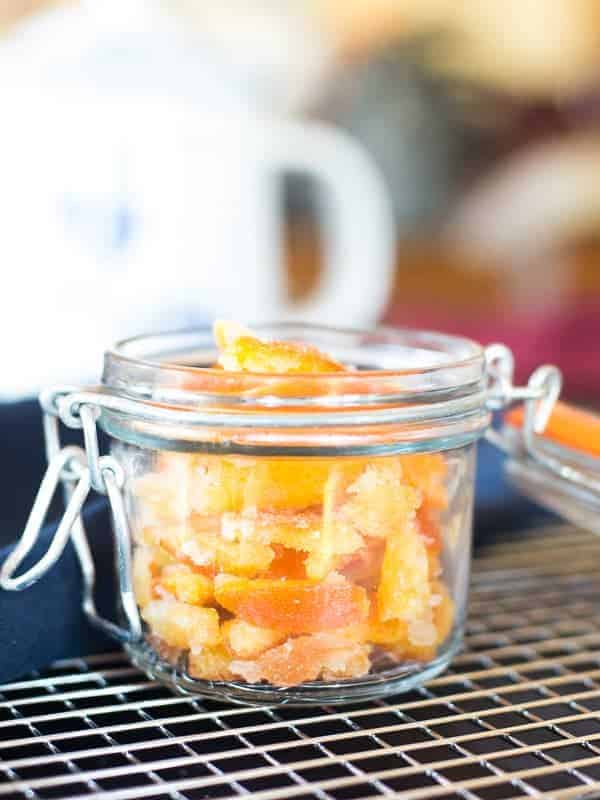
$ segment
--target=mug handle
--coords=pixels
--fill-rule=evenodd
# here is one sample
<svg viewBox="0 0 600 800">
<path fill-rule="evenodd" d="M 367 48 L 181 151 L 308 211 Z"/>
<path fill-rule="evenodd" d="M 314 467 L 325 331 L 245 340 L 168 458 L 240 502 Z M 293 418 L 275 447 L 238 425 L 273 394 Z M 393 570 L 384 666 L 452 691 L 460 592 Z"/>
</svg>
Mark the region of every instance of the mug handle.
<svg viewBox="0 0 600 800">
<path fill-rule="evenodd" d="M 314 296 L 297 303 L 280 297 L 277 305 L 280 318 L 368 327 L 377 321 L 388 300 L 394 272 L 395 231 L 391 201 L 383 178 L 367 153 L 348 135 L 329 126 L 315 123 L 290 123 L 277 123 L 273 131 L 269 161 L 283 171 L 300 172 L 311 177 L 323 190 L 322 221 L 325 249 L 324 270 Z M 284 288 L 280 276 L 274 276 L 275 285 Z"/>
</svg>

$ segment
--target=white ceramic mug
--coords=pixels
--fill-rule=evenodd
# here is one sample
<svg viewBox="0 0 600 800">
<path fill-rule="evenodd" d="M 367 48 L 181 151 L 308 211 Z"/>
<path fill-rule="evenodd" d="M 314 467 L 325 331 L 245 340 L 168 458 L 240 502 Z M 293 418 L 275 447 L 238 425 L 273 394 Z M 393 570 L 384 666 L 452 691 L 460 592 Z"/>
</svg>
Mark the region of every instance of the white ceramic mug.
<svg viewBox="0 0 600 800">
<path fill-rule="evenodd" d="M 341 133 L 321 126 L 261 119 L 250 113 L 208 114 L 186 102 L 152 98 L 132 104 L 125 98 L 87 98 L 72 91 L 51 93 L 24 88 L 3 94 L 3 122 L 0 132 L 0 261 L 6 279 L 0 325 L 4 365 L 2 395 L 27 393 L 50 381 L 84 379 L 95 373 L 103 347 L 117 337 L 167 326 L 180 327 L 219 315 L 249 320 L 296 318 L 362 326 L 374 321 L 385 302 L 391 275 L 393 232 L 388 201 L 381 179 L 363 151 Z M 281 176 L 291 171 L 305 174 L 322 189 L 322 227 L 326 249 L 323 277 L 314 297 L 292 307 L 286 296 L 282 249 Z"/>
</svg>

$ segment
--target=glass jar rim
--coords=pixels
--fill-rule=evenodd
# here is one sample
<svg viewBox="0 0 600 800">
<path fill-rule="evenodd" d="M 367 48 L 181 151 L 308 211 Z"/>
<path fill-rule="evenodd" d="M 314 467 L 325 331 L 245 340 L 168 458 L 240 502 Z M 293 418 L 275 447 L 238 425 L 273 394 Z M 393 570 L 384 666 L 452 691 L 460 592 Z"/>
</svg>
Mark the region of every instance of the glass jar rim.
<svg viewBox="0 0 600 800">
<path fill-rule="evenodd" d="M 484 349 L 468 339 L 421 331 L 382 328 L 366 331 L 286 323 L 253 326 L 259 335 L 312 345 L 355 368 L 346 372 L 287 375 L 228 371 L 213 367 L 218 358 L 211 331 L 207 328 L 137 337 L 122 342 L 106 353 L 102 385 L 105 401 L 100 423 L 109 434 L 123 440 L 140 441 L 175 449 L 216 448 L 271 448 L 278 453 L 339 451 L 356 453 L 364 451 L 446 449 L 477 439 L 488 426 L 490 417 L 486 402 L 486 362 Z"/>
<path fill-rule="evenodd" d="M 225 371 L 215 366 L 217 354 L 211 330 L 207 328 L 194 328 L 135 336 L 118 342 L 105 353 L 102 385 L 128 397 L 183 407 L 196 407 L 218 402 L 219 407 L 292 408 L 321 406 L 328 407 L 369 406 L 413 402 L 420 399 L 440 400 L 445 393 L 472 394 L 478 390 L 485 373 L 485 354 L 481 345 L 465 337 L 413 329 L 381 326 L 371 330 L 343 329 L 298 323 L 253 324 L 252 330 L 267 338 L 313 344 L 339 360 L 359 368 L 347 372 L 278 374 Z"/>
</svg>

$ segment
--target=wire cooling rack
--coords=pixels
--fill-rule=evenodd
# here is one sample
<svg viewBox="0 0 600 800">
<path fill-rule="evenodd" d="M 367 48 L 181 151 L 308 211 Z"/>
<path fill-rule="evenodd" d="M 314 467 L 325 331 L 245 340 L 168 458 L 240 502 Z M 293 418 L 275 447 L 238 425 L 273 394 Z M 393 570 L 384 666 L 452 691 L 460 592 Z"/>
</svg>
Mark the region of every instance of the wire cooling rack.
<svg viewBox="0 0 600 800">
<path fill-rule="evenodd" d="M 372 703 L 341 707 L 248 709 L 173 695 L 129 665 L 122 653 L 58 662 L 44 672 L 0 687 L 0 799 L 97 797 L 113 800 L 226 798 L 251 795 L 258 800 L 338 800 L 387 797 L 499 800 L 524 797 L 593 798 L 600 785 L 600 540 L 567 527 L 537 530 L 482 550 L 475 561 L 467 650 L 456 658 L 450 671 L 417 691 Z"/>
</svg>

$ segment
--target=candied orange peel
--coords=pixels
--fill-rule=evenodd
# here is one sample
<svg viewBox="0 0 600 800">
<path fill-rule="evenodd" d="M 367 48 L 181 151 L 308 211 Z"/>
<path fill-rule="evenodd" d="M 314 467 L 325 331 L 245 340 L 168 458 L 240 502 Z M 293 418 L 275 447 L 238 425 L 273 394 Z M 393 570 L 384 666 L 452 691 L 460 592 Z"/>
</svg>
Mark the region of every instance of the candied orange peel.
<svg viewBox="0 0 600 800">
<path fill-rule="evenodd" d="M 339 362 L 322 353 L 317 349 L 306 344 L 284 341 L 265 341 L 255 336 L 249 331 L 236 323 L 221 321 L 216 321 L 213 328 L 215 340 L 220 351 L 219 363 L 226 371 L 238 371 L 258 373 L 267 373 L 280 375 L 337 372 L 344 371 L 344 366 Z"/>
<path fill-rule="evenodd" d="M 288 686 L 308 681 L 358 678 L 368 674 L 378 650 L 401 662 L 432 660 L 451 632 L 454 620 L 453 603 L 443 578 L 444 513 L 448 505 L 448 464 L 444 454 L 421 454 L 348 457 L 223 455 L 162 452 L 156 455 L 153 470 L 136 480 L 133 573 L 134 591 L 152 643 L 163 657 L 173 660 L 186 651 L 189 675 L 206 680 L 242 680 Z M 288 375 L 340 372 L 346 369 L 341 363 L 310 346 L 291 342 L 263 340 L 236 323 L 216 322 L 213 330 L 223 370 Z"/>
<path fill-rule="evenodd" d="M 221 606 L 243 620 L 259 627 L 269 628 L 291 634 L 313 633 L 334 630 L 367 618 L 369 606 L 366 591 L 361 587 L 353 585 L 341 576 L 333 574 L 325 581 L 261 579 L 252 580 L 226 575 L 218 576 L 215 582 L 215 598 Z"/>
</svg>

